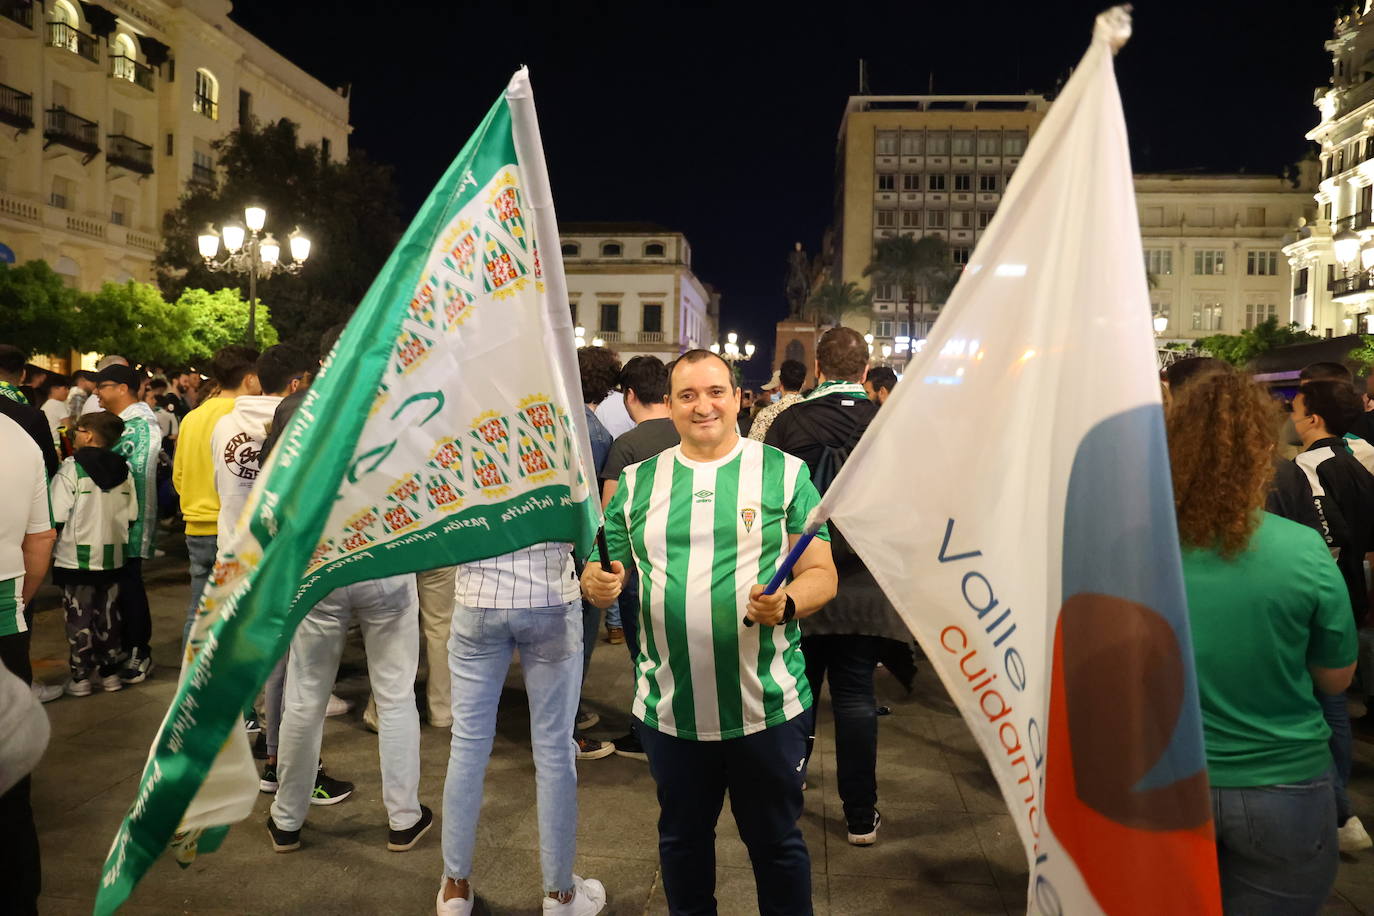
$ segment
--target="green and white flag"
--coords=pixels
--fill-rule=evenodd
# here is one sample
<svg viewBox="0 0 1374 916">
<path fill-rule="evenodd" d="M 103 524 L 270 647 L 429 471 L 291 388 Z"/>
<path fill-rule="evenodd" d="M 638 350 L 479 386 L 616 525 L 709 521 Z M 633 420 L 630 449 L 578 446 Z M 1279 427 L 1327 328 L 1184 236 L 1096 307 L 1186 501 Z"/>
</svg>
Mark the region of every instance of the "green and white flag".
<svg viewBox="0 0 1374 916">
<path fill-rule="evenodd" d="M 583 555 L 590 549 L 600 514 L 586 475 L 587 434 L 555 217 L 527 72 L 520 70 L 450 166 L 376 279 L 264 469 L 228 544 L 222 544 L 178 689 L 151 751 L 138 792 L 105 861 L 95 912 L 111 913 L 126 900 L 140 878 L 170 844 L 182 861 L 217 846 L 229 824 L 250 814 L 258 789 L 240 713 L 258 692 L 307 610 L 329 591 L 355 582 L 491 557 L 539 542 L 568 541 Z"/>
</svg>

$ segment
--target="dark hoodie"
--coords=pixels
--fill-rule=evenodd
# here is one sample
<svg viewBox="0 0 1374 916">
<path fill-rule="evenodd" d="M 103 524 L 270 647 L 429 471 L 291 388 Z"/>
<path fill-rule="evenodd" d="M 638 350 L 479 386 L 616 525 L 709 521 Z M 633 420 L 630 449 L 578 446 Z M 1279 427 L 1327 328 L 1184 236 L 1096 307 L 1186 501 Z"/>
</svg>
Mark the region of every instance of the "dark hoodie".
<svg viewBox="0 0 1374 916">
<path fill-rule="evenodd" d="M 108 450 L 94 447 L 84 447 L 75 451 L 73 458 L 102 491 L 107 491 L 124 482 L 129 477 L 129 466 L 122 457 Z"/>
</svg>

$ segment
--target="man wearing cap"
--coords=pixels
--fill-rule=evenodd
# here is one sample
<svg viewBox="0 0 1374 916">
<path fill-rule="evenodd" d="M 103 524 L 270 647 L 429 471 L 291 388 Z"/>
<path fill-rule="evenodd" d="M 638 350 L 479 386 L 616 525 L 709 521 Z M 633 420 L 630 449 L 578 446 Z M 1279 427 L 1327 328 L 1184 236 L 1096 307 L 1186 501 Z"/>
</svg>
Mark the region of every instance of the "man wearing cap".
<svg viewBox="0 0 1374 916">
<path fill-rule="evenodd" d="M 748 436 L 755 441 L 763 442 L 769 428 L 778 415 L 794 404 L 798 403 L 803 399 L 800 393 L 806 378 L 806 367 L 799 360 L 784 360 L 769 382 L 762 387 L 764 391 L 772 393 L 781 390 L 781 396 L 778 400 L 762 409 L 754 420 Z"/>
<path fill-rule="evenodd" d="M 149 606 L 142 575 L 142 562 L 152 556 L 157 527 L 156 476 L 161 440 L 160 428 L 152 408 L 138 398 L 141 376 L 128 366 L 113 364 L 101 370 L 96 377 L 95 394 L 103 408 L 118 415 L 125 425 L 123 433 L 112 449 L 129 463 L 138 501 L 138 517 L 131 527 L 125 565 L 120 573 L 118 607 L 124 626 L 124 649 L 130 656 L 119 677 L 126 684 L 141 683 L 152 672 L 150 645 L 152 625 Z"/>
</svg>

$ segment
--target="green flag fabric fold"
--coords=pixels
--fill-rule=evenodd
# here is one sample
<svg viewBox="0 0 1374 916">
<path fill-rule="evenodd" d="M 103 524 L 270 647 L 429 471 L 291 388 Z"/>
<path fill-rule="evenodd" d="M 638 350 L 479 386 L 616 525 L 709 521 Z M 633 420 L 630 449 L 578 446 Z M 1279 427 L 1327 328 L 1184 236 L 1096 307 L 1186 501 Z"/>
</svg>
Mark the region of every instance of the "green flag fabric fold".
<svg viewBox="0 0 1374 916">
<path fill-rule="evenodd" d="M 159 855 L 170 846 L 182 863 L 220 843 L 226 825 L 247 816 L 258 791 L 241 718 L 312 605 L 331 590 L 351 583 L 486 558 L 541 542 L 568 542 L 585 556 L 600 518 L 592 477 L 583 471 L 589 449 L 557 230 L 527 72 L 520 70 L 439 182 L 374 282 L 266 465 L 231 538 L 221 548 L 201 605 L 178 690 L 154 743 L 138 791 L 105 861 L 95 912 L 117 910 Z"/>
</svg>

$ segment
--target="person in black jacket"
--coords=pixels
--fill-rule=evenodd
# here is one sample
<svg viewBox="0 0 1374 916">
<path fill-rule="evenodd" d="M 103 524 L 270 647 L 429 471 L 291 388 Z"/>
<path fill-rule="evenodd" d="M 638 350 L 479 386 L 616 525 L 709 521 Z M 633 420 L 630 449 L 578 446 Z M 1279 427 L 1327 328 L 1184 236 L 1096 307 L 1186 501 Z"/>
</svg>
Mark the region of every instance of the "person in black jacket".
<svg viewBox="0 0 1374 916">
<path fill-rule="evenodd" d="M 879 824 L 876 782 L 877 725 L 873 673 L 887 639 L 910 642 L 911 635 L 865 566 L 832 523 L 832 550 L 840 583 L 836 598 L 803 622 L 802 649 L 813 697 L 819 697 L 821 684 L 828 674 L 834 719 L 839 791 L 848 826 L 848 840 L 855 845 L 870 845 L 876 840 Z M 780 413 L 769 428 L 764 442 L 806 461 L 815 484 L 823 494 L 879 410 L 867 396 L 863 386 L 868 360 L 868 345 L 855 330 L 841 326 L 825 332 L 817 346 L 817 387 L 801 402 Z"/>
</svg>

